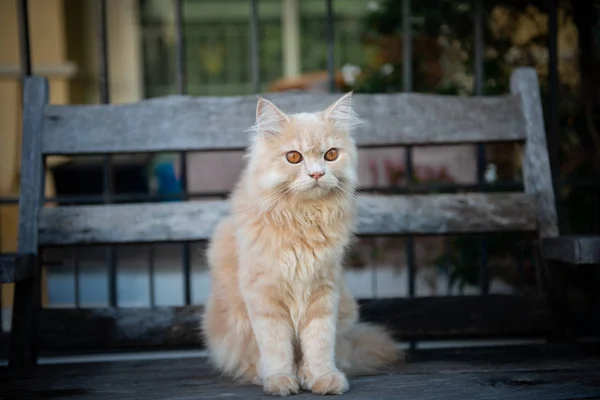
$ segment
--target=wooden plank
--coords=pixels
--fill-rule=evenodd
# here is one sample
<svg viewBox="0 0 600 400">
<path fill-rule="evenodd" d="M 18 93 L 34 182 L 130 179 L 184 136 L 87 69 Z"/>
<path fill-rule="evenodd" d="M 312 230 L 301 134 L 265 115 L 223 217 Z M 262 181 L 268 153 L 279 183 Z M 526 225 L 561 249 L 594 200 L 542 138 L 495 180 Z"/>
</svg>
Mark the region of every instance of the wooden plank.
<svg viewBox="0 0 600 400">
<path fill-rule="evenodd" d="M 37 259 L 33 255 L 22 256 L 15 254 L 0 254 L 0 283 L 10 283 L 19 282 L 27 279 L 32 276 L 33 272 L 30 267 L 34 265 Z"/>
<path fill-rule="evenodd" d="M 410 352 L 407 365 L 396 365 L 375 376 L 350 378 L 350 390 L 341 398 L 352 400 L 391 399 L 412 399 L 435 400 L 448 398 L 482 400 L 517 399 L 529 398 L 538 400 L 592 399 L 600 394 L 598 383 L 600 372 L 592 363 L 598 361 L 598 356 L 587 356 L 584 362 L 581 357 L 552 357 L 551 353 L 545 357 L 522 357 L 523 347 L 518 347 L 483 351 L 484 358 L 478 355 L 479 349 L 464 349 L 449 357 L 447 353 L 434 350 Z M 218 375 L 205 358 L 178 358 L 169 359 L 61 365 L 42 365 L 34 371 L 19 373 L 0 367 L 0 397 L 8 399 L 63 398 L 82 400 L 103 399 L 138 400 L 141 392 L 147 400 L 175 400 L 228 398 L 237 399 L 270 399 L 259 386 L 239 385 Z M 304 393 L 297 398 L 321 398 Z M 438 357 L 448 361 L 438 362 Z M 515 360 L 507 364 L 506 359 Z"/>
<path fill-rule="evenodd" d="M 561 236 L 553 238 L 547 238 L 542 241 L 542 252 L 545 259 L 553 261 L 557 261 L 571 264 L 590 265 L 600 264 L 600 236 Z"/>
<path fill-rule="evenodd" d="M 352 400 L 391 399 L 413 399 L 434 400 L 451 398 L 480 400 L 519 399 L 528 398 L 540 400 L 593 399 L 600 395 L 598 383 L 600 372 L 593 364 L 599 360 L 598 356 L 577 357 L 553 356 L 551 352 L 547 357 L 522 357 L 523 347 L 504 348 L 493 351 L 486 349 L 479 355 L 480 349 L 463 349 L 449 357 L 448 352 L 434 350 L 410 352 L 407 365 L 396 365 L 375 376 L 350 378 L 350 390 L 341 398 Z M 17 373 L 5 368 L 0 368 L 0 397 L 7 399 L 59 398 L 83 400 L 102 399 L 137 400 L 142 392 L 147 400 L 175 400 L 228 398 L 237 399 L 270 399 L 259 386 L 239 385 L 218 375 L 205 358 L 177 358 L 170 359 L 59 365 L 41 365 L 33 371 Z M 304 393 L 297 397 L 302 399 L 319 397 Z"/>
<path fill-rule="evenodd" d="M 191 241 L 208 239 L 217 223 L 230 212 L 226 200 L 188 202 L 56 207 L 42 209 L 40 220 L 40 241 L 42 245 L 57 245 L 155 242 L 168 241 Z M 358 235 L 440 234 L 499 231 L 532 231 L 536 227 L 534 199 L 522 193 L 494 193 L 488 194 L 473 193 L 463 194 L 396 196 L 365 195 L 358 198 Z"/>
<path fill-rule="evenodd" d="M 13 283 L 15 280 L 15 271 L 17 260 L 17 256 L 14 254 L 0 254 L 0 283 Z"/>
<path fill-rule="evenodd" d="M 558 229 L 555 198 L 543 117 L 539 84 L 535 69 L 528 67 L 515 69 L 511 76 L 511 92 L 516 95 L 520 95 L 522 107 L 520 114 L 524 115 L 526 124 L 527 139 L 523 156 L 523 175 L 525 191 L 535 196 L 536 200 L 540 238 L 553 237 L 558 236 Z"/>
<path fill-rule="evenodd" d="M 454 338 L 543 336 L 552 330 L 550 312 L 544 299 L 533 297 L 492 295 L 484 297 L 474 296 L 437 297 L 361 300 L 361 319 L 385 325 L 401 340 Z M 132 308 L 84 309 L 46 309 L 42 311 L 40 341 L 42 348 L 50 349 L 67 348 L 101 348 L 197 346 L 203 346 L 199 331 L 199 323 L 202 306 L 182 307 Z"/>
<path fill-rule="evenodd" d="M 249 135 L 245 130 L 254 124 L 257 96 L 210 97 L 170 96 L 146 100 L 131 104 L 109 105 L 49 105 L 45 111 L 43 152 L 47 154 L 59 154 L 173 151 L 185 150 L 192 151 L 245 149 L 249 143 Z M 356 94 L 354 101 L 356 111 L 364 121 L 355 134 L 358 145 L 365 147 L 397 145 L 450 144 L 524 140 L 526 136 L 525 123 L 517 96 L 509 95 L 483 98 L 400 93 L 396 94 Z M 339 94 L 324 94 L 287 92 L 268 94 L 269 99 L 288 113 L 320 111 L 339 98 Z"/>
<path fill-rule="evenodd" d="M 15 271 L 15 275 L 22 278 L 15 285 L 12 326 L 10 341 L 9 358 L 9 365 L 20 368 L 29 368 L 36 363 L 37 355 L 37 323 L 38 313 L 41 306 L 41 273 L 37 260 L 39 224 L 39 212 L 43 205 L 45 176 L 41 151 L 43 111 L 48 102 L 49 91 L 47 79 L 40 77 L 27 77 L 24 81 L 23 112 L 23 136 L 21 162 L 21 172 L 19 204 L 19 225 L 17 254 L 24 256 L 23 263 L 17 264 L 17 268 L 23 271 Z"/>
</svg>

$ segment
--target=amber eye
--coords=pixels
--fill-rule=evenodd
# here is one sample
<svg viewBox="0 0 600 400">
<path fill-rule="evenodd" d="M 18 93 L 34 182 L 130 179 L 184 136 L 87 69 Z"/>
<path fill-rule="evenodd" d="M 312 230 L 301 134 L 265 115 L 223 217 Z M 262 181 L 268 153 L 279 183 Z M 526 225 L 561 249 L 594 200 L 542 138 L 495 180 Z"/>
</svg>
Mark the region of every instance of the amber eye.
<svg viewBox="0 0 600 400">
<path fill-rule="evenodd" d="M 338 150 L 335 148 L 331 148 L 326 152 L 324 156 L 325 160 L 330 161 L 330 162 L 336 160 L 338 157 Z"/>
<path fill-rule="evenodd" d="M 296 164 L 302 161 L 302 156 L 299 152 L 295 151 L 291 151 L 287 153 L 286 156 L 287 161 L 293 164 Z"/>
</svg>

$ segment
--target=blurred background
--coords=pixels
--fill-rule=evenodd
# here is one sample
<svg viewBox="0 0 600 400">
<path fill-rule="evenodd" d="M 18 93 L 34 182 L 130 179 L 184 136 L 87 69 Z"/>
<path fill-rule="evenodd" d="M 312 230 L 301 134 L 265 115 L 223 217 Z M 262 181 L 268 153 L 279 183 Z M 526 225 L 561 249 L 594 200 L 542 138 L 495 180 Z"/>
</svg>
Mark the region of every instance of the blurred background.
<svg viewBox="0 0 600 400">
<path fill-rule="evenodd" d="M 539 75 L 560 223 L 561 234 L 600 233 L 600 44 L 599 3 L 594 1 L 488 1 L 424 0 L 414 1 L 338 0 L 333 2 L 333 52 L 327 53 L 325 0 L 261 0 L 259 4 L 259 81 L 251 75 L 250 25 L 251 3 L 247 0 L 183 0 L 182 5 L 183 59 L 186 80 L 178 80 L 176 16 L 171 0 L 106 0 L 106 76 L 103 72 L 102 43 L 98 25 L 97 0 L 29 0 L 29 14 L 32 73 L 50 79 L 52 104 L 125 103 L 182 92 L 195 96 L 223 96 L 292 90 L 317 91 L 353 91 L 360 93 L 418 92 L 467 96 L 507 93 L 510 73 L 516 66 L 533 66 Z M 501 234 L 484 237 L 361 238 L 348 257 L 347 282 L 358 298 L 462 295 L 535 291 L 540 286 L 535 244 L 527 235 Z M 115 247 L 110 256 L 103 247 L 44 249 L 43 307 L 136 307 L 204 304 L 209 285 L 202 242 L 189 247 L 177 244 L 132 245 Z M 512 191 L 521 189 L 521 146 L 501 145 L 360 150 L 360 187 L 365 192 L 396 192 Z M 188 198 L 224 198 L 232 187 L 243 165 L 241 152 L 189 154 L 184 164 L 177 154 L 114 156 L 111 168 L 114 202 L 147 201 L 146 194 L 160 201 L 173 194 Z M 21 66 L 17 0 L 0 0 L 0 252 L 15 252 L 17 236 L 21 121 Z M 102 204 L 105 191 L 102 157 L 48 157 L 46 205 Z M 13 285 L 1 285 L 2 330 L 9 331 Z M 334 81 L 328 81 L 328 54 L 333 55 Z"/>
</svg>

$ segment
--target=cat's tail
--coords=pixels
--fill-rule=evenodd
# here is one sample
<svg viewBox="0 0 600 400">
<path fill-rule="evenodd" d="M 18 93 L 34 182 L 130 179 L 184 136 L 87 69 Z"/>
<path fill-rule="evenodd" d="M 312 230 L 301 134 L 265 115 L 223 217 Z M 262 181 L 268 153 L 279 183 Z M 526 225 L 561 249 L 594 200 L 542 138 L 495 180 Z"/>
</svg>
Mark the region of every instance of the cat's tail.
<svg viewBox="0 0 600 400">
<path fill-rule="evenodd" d="M 338 366 L 349 376 L 376 374 L 381 368 L 404 360 L 404 353 L 400 350 L 390 334 L 383 328 L 379 326 L 367 323 L 360 322 L 355 324 L 349 331 L 345 332 L 339 340 L 337 346 Z"/>
</svg>

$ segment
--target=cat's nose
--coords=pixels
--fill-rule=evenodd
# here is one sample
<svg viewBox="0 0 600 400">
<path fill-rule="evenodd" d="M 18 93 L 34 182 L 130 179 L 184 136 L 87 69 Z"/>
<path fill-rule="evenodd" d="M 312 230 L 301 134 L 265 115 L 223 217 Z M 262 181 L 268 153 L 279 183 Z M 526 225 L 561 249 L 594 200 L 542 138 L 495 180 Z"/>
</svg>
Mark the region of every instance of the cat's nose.
<svg viewBox="0 0 600 400">
<path fill-rule="evenodd" d="M 319 172 L 315 172 L 309 173 L 309 177 L 310 176 L 316 180 L 320 179 L 325 173 L 320 171 Z"/>
</svg>

